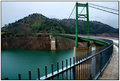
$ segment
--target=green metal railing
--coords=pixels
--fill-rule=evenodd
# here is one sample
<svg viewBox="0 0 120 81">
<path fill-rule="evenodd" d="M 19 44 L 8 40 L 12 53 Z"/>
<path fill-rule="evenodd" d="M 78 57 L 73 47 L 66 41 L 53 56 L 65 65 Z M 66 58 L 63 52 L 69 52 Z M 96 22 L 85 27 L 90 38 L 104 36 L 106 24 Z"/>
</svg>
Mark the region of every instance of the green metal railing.
<svg viewBox="0 0 120 81">
<path fill-rule="evenodd" d="M 59 63 L 58 61 L 56 65 L 51 64 L 51 73 L 48 73 L 47 69 L 48 69 L 46 65 L 45 68 L 45 75 L 43 76 L 39 76 L 41 75 L 40 70 L 40 68 L 36 69 L 38 70 L 38 77 L 35 79 L 42 80 L 53 80 L 51 79 L 56 80 L 96 80 L 103 71 L 107 65 L 110 60 L 111 56 L 112 56 L 113 48 L 113 42 L 110 40 L 104 40 L 106 39 L 100 40 L 99 38 L 99 43 L 100 41 L 102 42 L 101 45 L 104 41 L 105 46 L 104 46 L 100 49 L 98 51 L 94 51 L 90 52 L 89 53 L 89 49 L 85 51 L 88 51 L 87 53 L 81 55 L 82 54 L 78 54 L 80 55 L 75 57 L 67 59 L 66 60 Z M 28 79 L 31 80 L 32 76 L 31 78 L 31 71 L 28 71 L 29 75 Z M 89 39 L 84 41 L 98 41 L 98 38 L 97 40 L 93 39 Z M 18 74 L 18 79 L 21 80 L 21 74 Z M 75 36 L 69 36 L 69 38 L 75 38 Z M 62 37 L 67 37 L 67 35 L 62 35 Z M 53 71 L 53 69 L 57 69 L 55 70 L 57 71 Z M 54 66 L 58 66 L 55 68 L 54 67 Z M 86 39 L 88 38 L 83 38 Z M 79 38 L 81 38 L 80 36 Z"/>
<path fill-rule="evenodd" d="M 57 80 L 62 79 L 62 80 L 64 79 L 69 80 L 73 79 L 72 80 L 96 80 L 103 71 L 107 65 L 110 60 L 111 56 L 112 56 L 113 48 L 113 42 L 109 40 L 108 42 L 108 40 L 104 41 L 109 43 L 109 44 L 105 46 L 101 49 L 98 51 L 97 52 L 93 51 L 90 53 L 84 54 L 84 56 L 77 56 L 69 59 L 69 63 L 71 64 L 68 64 L 68 60 L 67 58 L 65 63 L 64 61 L 65 64 L 66 62 L 66 66 L 63 67 L 63 65 L 59 67 L 57 64 L 57 69 L 58 70 L 51 73 L 46 75 L 46 77 L 44 76 L 39 79 L 45 80 L 52 79 L 56 79 L 54 80 L 59 79 Z M 62 69 L 58 69 L 58 68 L 62 67 Z M 73 60 L 73 62 L 70 61 Z M 94 63 L 94 64 L 91 63 L 95 62 Z M 65 74 L 64 75 L 64 76 L 61 75 Z M 75 61 L 76 58 L 76 63 Z M 60 62 L 62 63 L 63 63 L 63 62 Z M 69 76 L 68 74 L 69 72 Z"/>
</svg>

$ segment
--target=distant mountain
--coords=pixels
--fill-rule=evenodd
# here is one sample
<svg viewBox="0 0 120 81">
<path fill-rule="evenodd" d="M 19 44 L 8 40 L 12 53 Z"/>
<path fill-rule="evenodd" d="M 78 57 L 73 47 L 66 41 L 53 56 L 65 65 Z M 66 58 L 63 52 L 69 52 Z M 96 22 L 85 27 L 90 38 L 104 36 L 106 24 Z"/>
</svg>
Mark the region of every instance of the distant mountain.
<svg viewBox="0 0 120 81">
<path fill-rule="evenodd" d="M 18 35 L 27 36 L 31 36 L 32 34 L 39 33 L 50 33 L 51 27 L 53 27 L 55 31 L 55 33 L 65 33 L 74 34 L 75 32 L 75 19 L 61 19 L 63 20 L 55 19 L 51 19 L 44 16 L 41 14 L 36 13 L 32 14 L 17 21 L 13 23 L 8 24 L 1 28 L 2 35 L 7 35 L 11 34 L 15 36 Z M 116 29 L 108 25 L 104 24 L 100 22 L 94 21 L 90 21 L 90 34 L 95 35 L 105 35 L 109 36 L 109 33 L 111 37 L 113 33 L 114 34 L 113 37 L 118 37 L 118 33 L 119 33 L 118 29 Z M 86 26 L 86 21 L 79 20 L 78 23 L 79 21 L 79 34 L 86 34 L 86 29 L 85 24 Z"/>
<path fill-rule="evenodd" d="M 110 33 L 118 34 L 119 32 L 119 30 L 112 27 L 106 24 L 100 23 L 102 22 L 94 21 L 90 21 L 90 25 L 89 23 L 90 27 L 90 34 L 97 35 L 97 34 Z M 73 19 L 68 19 L 70 20 L 64 19 L 60 21 L 59 22 L 64 26 L 65 26 L 66 29 L 70 29 L 71 34 L 72 33 L 75 33 L 75 20 Z M 87 25 L 86 21 L 79 20 L 78 23 L 79 21 L 78 25 L 79 23 L 79 34 L 86 34 L 87 32 L 86 33 L 87 28 L 88 27 L 84 25 Z"/>
</svg>

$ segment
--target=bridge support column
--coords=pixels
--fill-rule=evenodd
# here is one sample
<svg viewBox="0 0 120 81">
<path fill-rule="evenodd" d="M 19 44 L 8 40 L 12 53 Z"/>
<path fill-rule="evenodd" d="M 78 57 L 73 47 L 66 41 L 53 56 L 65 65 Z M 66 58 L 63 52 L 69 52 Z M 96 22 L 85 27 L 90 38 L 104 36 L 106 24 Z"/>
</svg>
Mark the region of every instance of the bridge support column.
<svg viewBox="0 0 120 81">
<path fill-rule="evenodd" d="M 50 35 L 51 43 L 51 50 L 56 50 L 56 44 L 55 37 L 51 36 Z"/>
<path fill-rule="evenodd" d="M 82 59 L 83 59 L 88 56 L 89 56 L 89 52 L 92 51 L 92 47 L 94 46 L 94 42 L 91 42 L 87 41 L 89 42 L 84 43 L 86 42 L 83 42 L 83 47 L 74 47 L 74 52 L 75 62 L 77 62 Z M 75 81 L 76 80 L 80 79 L 79 78 L 80 75 L 81 77 L 81 73 L 79 74 L 78 75 L 79 70 L 85 70 L 87 68 L 77 69 L 81 67 L 80 65 L 80 67 L 78 66 L 74 68 Z M 85 78 L 86 77 L 87 79 L 87 76 L 83 77 Z M 87 75 L 87 74 L 86 73 L 86 75 Z"/>
<path fill-rule="evenodd" d="M 91 49 L 91 46 L 90 47 L 79 47 L 78 49 L 77 47 L 74 47 L 74 57 L 75 57 L 75 62 L 78 62 L 81 59 L 85 58 L 87 56 L 88 52 L 90 52 Z M 81 76 L 81 73 L 80 74 L 78 72 L 79 72 L 79 70 L 81 70 L 81 69 L 77 69 L 80 68 L 81 66 L 79 67 L 79 65 L 74 68 L 74 75 L 75 75 L 75 80 L 78 80 L 80 75 Z M 85 68 L 82 68 L 82 69 L 85 69 Z M 78 68 L 77 67 L 78 67 Z"/>
</svg>

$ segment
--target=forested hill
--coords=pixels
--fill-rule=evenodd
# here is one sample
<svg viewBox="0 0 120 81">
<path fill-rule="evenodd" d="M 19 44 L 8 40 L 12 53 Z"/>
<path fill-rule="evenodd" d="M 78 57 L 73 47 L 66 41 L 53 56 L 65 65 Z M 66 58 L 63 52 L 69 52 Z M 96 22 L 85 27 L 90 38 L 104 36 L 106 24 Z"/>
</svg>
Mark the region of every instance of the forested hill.
<svg viewBox="0 0 120 81">
<path fill-rule="evenodd" d="M 35 13 L 33 14 L 32 14 L 28 16 L 13 23 L 11 23 L 7 25 L 6 25 L 1 29 L 2 35 L 7 35 L 8 37 L 11 33 L 14 36 L 20 35 L 23 36 L 32 36 L 33 34 L 40 33 L 50 33 L 51 27 L 53 27 L 56 34 L 57 33 L 63 33 L 74 34 L 75 32 L 75 19 L 61 19 L 63 20 L 56 19 L 52 19 L 48 18 L 41 14 Z M 107 36 L 118 37 L 118 33 L 119 33 L 118 29 L 116 29 L 108 25 L 104 24 L 100 22 L 94 21 L 90 21 L 90 34 L 93 35 L 103 35 Z M 86 21 L 79 20 L 79 34 L 86 34 L 86 29 L 87 31 L 85 24 L 86 26 Z"/>
</svg>

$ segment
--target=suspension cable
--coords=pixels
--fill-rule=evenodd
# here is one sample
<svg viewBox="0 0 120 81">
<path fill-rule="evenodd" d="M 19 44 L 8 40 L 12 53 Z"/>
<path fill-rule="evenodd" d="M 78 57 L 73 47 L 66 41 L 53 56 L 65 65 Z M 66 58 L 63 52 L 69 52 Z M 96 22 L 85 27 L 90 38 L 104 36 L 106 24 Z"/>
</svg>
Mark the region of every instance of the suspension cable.
<svg viewBox="0 0 120 81">
<path fill-rule="evenodd" d="M 83 11 L 85 7 L 84 6 L 80 13 L 80 15 Z"/>
<path fill-rule="evenodd" d="M 92 8 L 93 8 L 104 11 L 110 13 L 117 15 L 119 14 L 117 13 L 116 13 L 109 11 L 99 8 L 94 7 L 92 6 L 88 6 Z"/>
<path fill-rule="evenodd" d="M 100 7 L 112 10 L 117 11 L 119 10 L 107 7 L 94 4 L 90 3 L 89 4 L 91 5 Z"/>
<path fill-rule="evenodd" d="M 68 19 L 70 18 L 75 8 L 76 4 L 75 4 L 72 10 L 72 11 L 69 16 Z"/>
</svg>

